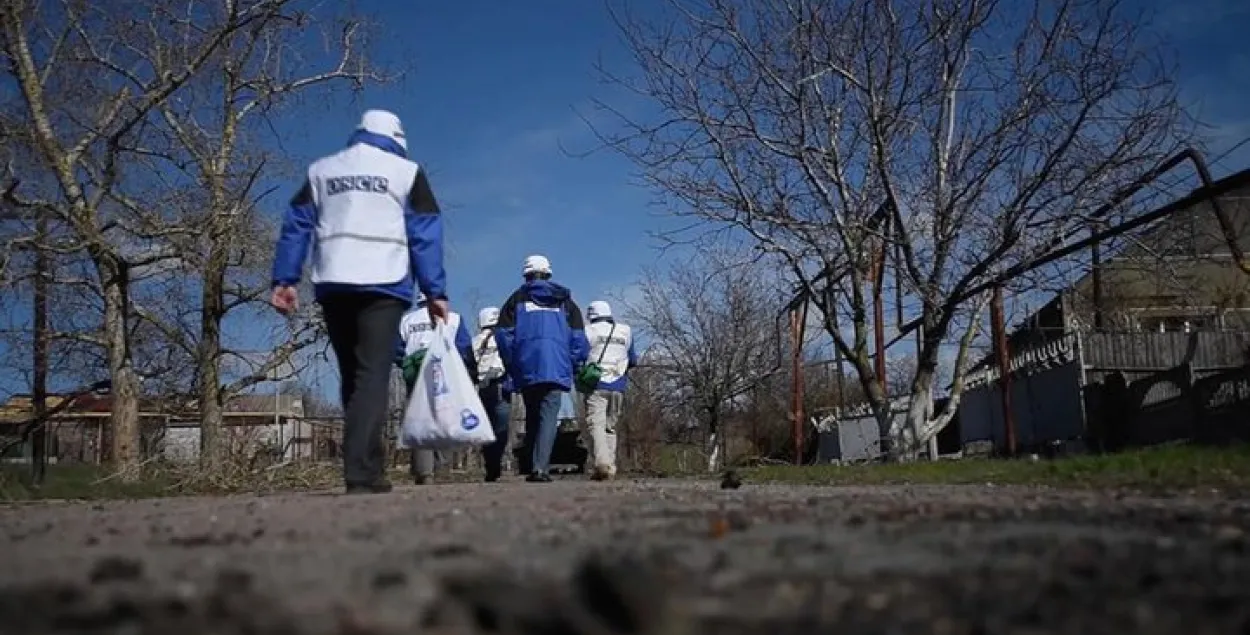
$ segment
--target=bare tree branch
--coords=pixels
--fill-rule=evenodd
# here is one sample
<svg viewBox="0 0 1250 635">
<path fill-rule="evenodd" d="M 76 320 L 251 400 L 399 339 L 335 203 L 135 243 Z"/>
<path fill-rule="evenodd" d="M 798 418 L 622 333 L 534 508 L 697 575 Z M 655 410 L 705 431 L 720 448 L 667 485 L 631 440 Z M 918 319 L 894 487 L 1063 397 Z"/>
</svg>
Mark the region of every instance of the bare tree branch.
<svg viewBox="0 0 1250 635">
<path fill-rule="evenodd" d="M 668 210 L 694 221 L 688 231 L 730 230 L 780 261 L 794 282 L 820 307 L 834 345 L 855 368 L 888 442 L 889 400 L 879 385 L 870 348 L 872 302 L 888 285 L 901 289 L 921 331 L 911 389 L 913 438 L 947 415 L 931 411 L 939 348 L 968 332 L 955 327 L 967 308 L 957 298 L 1007 268 L 1038 258 L 1135 177 L 1188 143 L 1194 128 L 1179 104 L 1174 78 L 1150 37 L 1111 0 L 1031 0 L 1022 5 L 988 0 L 821 1 L 710 0 L 693 5 L 671 1 L 664 16 L 645 20 L 617 8 L 612 17 L 631 52 L 637 73 L 627 78 L 600 68 L 604 78 L 652 105 L 653 119 L 635 118 L 606 102 L 597 105 L 618 127 L 611 132 L 594 129 L 601 143 L 631 160 Z M 873 255 L 898 250 L 898 265 L 879 277 Z"/>
</svg>

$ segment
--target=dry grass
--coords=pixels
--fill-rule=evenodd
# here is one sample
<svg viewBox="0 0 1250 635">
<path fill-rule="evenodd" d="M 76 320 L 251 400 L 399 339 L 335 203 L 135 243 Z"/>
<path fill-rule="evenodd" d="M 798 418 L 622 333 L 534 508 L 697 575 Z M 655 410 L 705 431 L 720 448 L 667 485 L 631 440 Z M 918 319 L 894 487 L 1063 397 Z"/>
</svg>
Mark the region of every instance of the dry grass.
<svg viewBox="0 0 1250 635">
<path fill-rule="evenodd" d="M 33 487 L 30 482 L 30 466 L 11 464 L 0 467 L 0 501 L 66 499 L 74 500 L 125 499 L 197 495 L 218 495 L 315 490 L 341 486 L 341 467 L 339 463 L 294 463 L 263 467 L 253 467 L 241 461 L 226 461 L 219 469 L 208 470 L 196 464 L 174 464 L 150 463 L 140 466 L 137 474 L 121 474 L 96 465 L 50 465 L 42 487 Z"/>
</svg>

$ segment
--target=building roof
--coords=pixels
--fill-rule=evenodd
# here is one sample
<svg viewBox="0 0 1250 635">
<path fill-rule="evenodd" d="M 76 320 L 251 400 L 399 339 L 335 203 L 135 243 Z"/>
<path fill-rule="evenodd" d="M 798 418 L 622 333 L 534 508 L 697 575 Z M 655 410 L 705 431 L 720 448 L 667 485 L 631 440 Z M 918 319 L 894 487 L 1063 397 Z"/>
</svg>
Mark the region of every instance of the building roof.
<svg viewBox="0 0 1250 635">
<path fill-rule="evenodd" d="M 1093 271 L 1086 271 L 1041 307 L 1013 325 L 1008 335 L 1008 348 L 1014 353 L 1049 341 L 1066 334 L 1065 296 L 1076 290 L 1092 283 Z M 1173 236 L 1176 232 L 1194 232 L 1195 220 L 1199 219 L 1198 213 L 1206 213 L 1206 204 L 1200 204 L 1154 222 L 1135 234 L 1138 240 L 1122 248 L 1104 261 L 1104 266 L 1120 261 L 1127 261 L 1140 256 L 1146 251 L 1142 244 L 1169 245 L 1176 242 Z M 1250 179 L 1250 167 L 1217 180 L 1213 185 Z M 1243 186 L 1219 197 L 1223 201 L 1230 198 L 1238 198 L 1250 192 L 1250 186 Z M 993 352 L 978 360 L 969 370 L 974 371 L 990 365 L 993 360 Z M 1208 246 L 1210 253 L 1220 253 L 1219 249 L 1228 250 L 1217 242 Z M 1189 195 L 1198 192 L 1200 188 L 1195 188 Z M 1205 218 L 1213 219 L 1213 214 Z"/>
<path fill-rule="evenodd" d="M 275 412 L 275 394 L 241 394 L 233 397 L 225 406 L 225 413 L 258 413 L 271 414 Z M 85 414 L 104 414 L 110 412 L 112 404 L 112 395 L 88 393 L 78 397 L 70 407 L 58 413 L 60 417 Z M 32 396 L 28 394 L 15 394 L 0 405 L 0 423 L 13 423 L 27 421 L 33 416 Z M 140 411 L 142 416 L 152 416 L 169 414 L 168 404 L 182 401 L 177 397 L 146 397 L 140 399 Z M 281 394 L 277 400 L 277 412 L 289 416 L 303 416 L 302 400 L 300 395 Z M 47 397 L 47 408 L 56 408 L 68 396 L 55 394 Z M 194 411 L 197 403 L 193 400 L 186 404 L 186 410 Z"/>
</svg>

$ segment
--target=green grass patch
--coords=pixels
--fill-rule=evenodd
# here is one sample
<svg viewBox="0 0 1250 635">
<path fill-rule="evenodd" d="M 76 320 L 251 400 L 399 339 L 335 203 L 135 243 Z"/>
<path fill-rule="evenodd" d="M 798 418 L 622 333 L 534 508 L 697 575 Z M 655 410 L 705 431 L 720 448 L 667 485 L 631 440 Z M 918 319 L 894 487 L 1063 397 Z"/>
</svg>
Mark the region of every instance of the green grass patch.
<svg viewBox="0 0 1250 635">
<path fill-rule="evenodd" d="M 109 474 L 99 466 L 81 464 L 69 465 L 49 465 L 42 486 L 37 488 L 31 485 L 31 466 L 24 464 L 5 464 L 0 469 L 0 500 L 9 501 L 48 499 L 130 499 L 166 496 L 171 484 L 154 474 L 146 474 L 140 481 L 127 483 L 115 478 L 109 478 Z"/>
<path fill-rule="evenodd" d="M 1179 445 L 1129 451 L 1115 454 L 1077 456 L 1052 460 L 1006 459 L 977 459 L 930 461 L 900 464 L 870 464 L 851 466 L 768 466 L 743 470 L 750 481 L 829 485 L 914 484 L 986 484 L 1039 485 L 1078 489 L 1099 488 L 1116 488 L 1161 490 L 1203 488 L 1250 490 L 1250 445 L 1220 448 Z"/>
</svg>

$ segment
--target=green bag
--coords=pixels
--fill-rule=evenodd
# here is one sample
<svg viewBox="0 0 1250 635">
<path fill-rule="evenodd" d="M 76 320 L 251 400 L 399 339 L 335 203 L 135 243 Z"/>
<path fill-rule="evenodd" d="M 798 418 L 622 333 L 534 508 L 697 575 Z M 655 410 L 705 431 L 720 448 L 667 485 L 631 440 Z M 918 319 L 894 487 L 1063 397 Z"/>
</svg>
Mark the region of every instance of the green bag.
<svg viewBox="0 0 1250 635">
<path fill-rule="evenodd" d="M 575 386 L 579 392 L 587 394 L 592 393 L 597 387 L 603 375 L 603 371 L 601 364 L 604 355 L 614 333 L 616 324 L 613 323 L 603 348 L 600 353 L 596 362 L 583 365 L 578 370 L 575 377 Z"/>
<path fill-rule="evenodd" d="M 596 363 L 582 365 L 577 371 L 575 379 L 575 384 L 578 391 L 584 393 L 591 393 L 597 388 L 603 373 L 602 368 Z"/>
<path fill-rule="evenodd" d="M 402 362 L 402 368 L 403 378 L 408 391 L 411 392 L 419 373 L 425 354 L 425 350 L 423 349 L 405 357 Z"/>
</svg>

